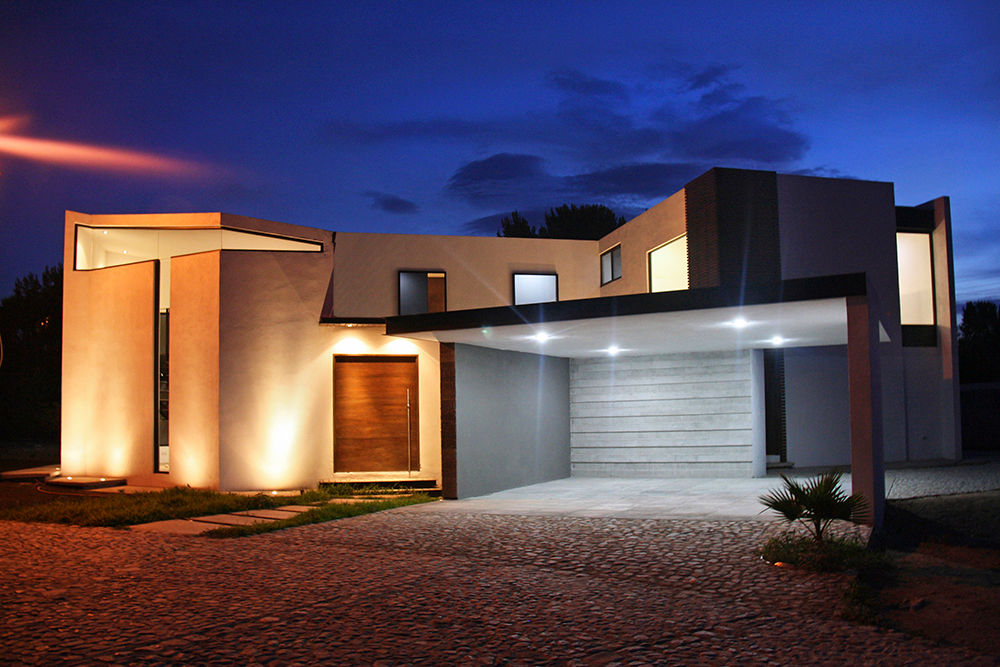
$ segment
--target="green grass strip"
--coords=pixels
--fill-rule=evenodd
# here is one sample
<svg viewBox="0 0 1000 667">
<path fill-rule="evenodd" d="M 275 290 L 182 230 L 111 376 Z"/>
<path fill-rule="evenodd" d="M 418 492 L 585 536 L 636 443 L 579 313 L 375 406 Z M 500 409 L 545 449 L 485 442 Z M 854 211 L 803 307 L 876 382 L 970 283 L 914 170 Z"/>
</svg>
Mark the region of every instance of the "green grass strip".
<svg viewBox="0 0 1000 667">
<path fill-rule="evenodd" d="M 0 509 L 0 520 L 70 524 L 84 526 L 125 526 L 171 519 L 185 518 L 255 509 L 268 509 L 298 501 L 296 498 L 233 494 L 182 487 L 176 487 L 157 492 L 127 493 L 112 493 L 82 499 L 78 498 L 56 501 L 40 505 Z"/>
<path fill-rule="evenodd" d="M 395 498 L 347 503 L 335 503 L 321 506 L 286 519 L 239 526 L 228 526 L 212 530 L 202 534 L 209 537 L 220 538 L 240 537 L 270 532 L 292 527 L 324 522 L 372 513 L 400 507 L 428 502 L 436 499 L 424 494 L 416 494 Z"/>
</svg>

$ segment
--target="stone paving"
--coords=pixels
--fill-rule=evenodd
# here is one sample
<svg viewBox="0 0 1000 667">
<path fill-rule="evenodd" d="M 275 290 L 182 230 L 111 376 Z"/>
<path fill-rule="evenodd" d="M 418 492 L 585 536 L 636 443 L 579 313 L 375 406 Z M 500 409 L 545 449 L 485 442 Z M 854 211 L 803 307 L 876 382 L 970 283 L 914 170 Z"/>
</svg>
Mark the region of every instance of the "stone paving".
<svg viewBox="0 0 1000 667">
<path fill-rule="evenodd" d="M 224 665 L 349 664 L 379 665 L 554 664 L 578 665 L 713 664 L 996 664 L 997 658 L 839 619 L 839 595 L 848 575 L 817 575 L 768 566 L 752 553 L 767 533 L 781 529 L 775 522 L 667 520 L 436 512 L 426 505 L 231 540 L 108 529 L 0 522 L 0 661 L 12 664 L 199 664 Z"/>
</svg>

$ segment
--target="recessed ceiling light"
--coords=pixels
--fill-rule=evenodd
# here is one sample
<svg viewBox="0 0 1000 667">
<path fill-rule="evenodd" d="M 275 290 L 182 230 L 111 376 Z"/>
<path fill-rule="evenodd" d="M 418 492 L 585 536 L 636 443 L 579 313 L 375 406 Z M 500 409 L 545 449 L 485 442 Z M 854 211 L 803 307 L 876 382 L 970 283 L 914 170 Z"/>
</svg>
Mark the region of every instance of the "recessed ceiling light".
<svg viewBox="0 0 1000 667">
<path fill-rule="evenodd" d="M 749 322 L 745 318 L 741 317 L 737 317 L 730 321 L 730 325 L 737 329 L 742 329 L 748 326 Z"/>
<path fill-rule="evenodd" d="M 547 341 L 550 337 L 549 333 L 543 332 L 539 332 L 532 336 L 533 339 L 539 342 L 543 342 Z"/>
<path fill-rule="evenodd" d="M 779 335 L 774 335 L 770 340 L 771 344 L 775 346 L 779 346 L 785 344 L 785 339 Z"/>
</svg>

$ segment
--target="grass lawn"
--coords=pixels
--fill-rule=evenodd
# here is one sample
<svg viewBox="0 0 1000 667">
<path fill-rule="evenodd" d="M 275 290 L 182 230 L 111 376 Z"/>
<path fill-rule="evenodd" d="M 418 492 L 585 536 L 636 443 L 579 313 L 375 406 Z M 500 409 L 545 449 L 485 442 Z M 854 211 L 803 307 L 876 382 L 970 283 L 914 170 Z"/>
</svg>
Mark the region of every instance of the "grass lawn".
<svg viewBox="0 0 1000 667">
<path fill-rule="evenodd" d="M 295 518 L 247 527 L 258 530 L 239 533 L 246 534 L 358 515 L 432 499 L 423 494 L 334 505 L 319 504 L 344 493 L 340 491 L 311 490 L 296 496 L 243 495 L 179 487 L 157 492 L 128 494 L 122 493 L 107 493 L 62 499 L 39 505 L 0 508 L 0 520 L 73 524 L 73 525 L 118 527 L 171 519 L 178 519 L 256 509 L 269 509 L 290 504 L 318 504 L 317 508 L 303 513 Z"/>
</svg>

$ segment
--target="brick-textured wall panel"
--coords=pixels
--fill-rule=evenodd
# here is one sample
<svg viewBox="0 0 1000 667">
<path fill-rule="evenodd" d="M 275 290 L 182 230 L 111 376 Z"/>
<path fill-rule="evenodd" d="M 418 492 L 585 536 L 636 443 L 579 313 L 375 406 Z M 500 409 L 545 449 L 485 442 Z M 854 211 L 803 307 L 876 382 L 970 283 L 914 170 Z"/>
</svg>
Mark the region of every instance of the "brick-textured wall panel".
<svg viewBox="0 0 1000 667">
<path fill-rule="evenodd" d="M 457 498 L 457 461 L 456 416 L 455 351 L 454 344 L 448 343 L 440 343 L 441 421 L 442 490 L 442 495 L 446 498 L 452 499 Z"/>
<path fill-rule="evenodd" d="M 732 289 L 734 294 L 741 294 L 745 285 L 778 284 L 781 272 L 777 198 L 777 181 L 775 172 L 714 168 L 685 186 L 685 202 L 687 222 L 689 282 L 691 288 L 724 287 Z"/>
<path fill-rule="evenodd" d="M 710 170 L 685 186 L 685 210 L 687 231 L 689 284 L 690 288 L 715 287 L 719 285 L 719 247 L 718 217 L 716 201 L 716 170 Z"/>
</svg>

